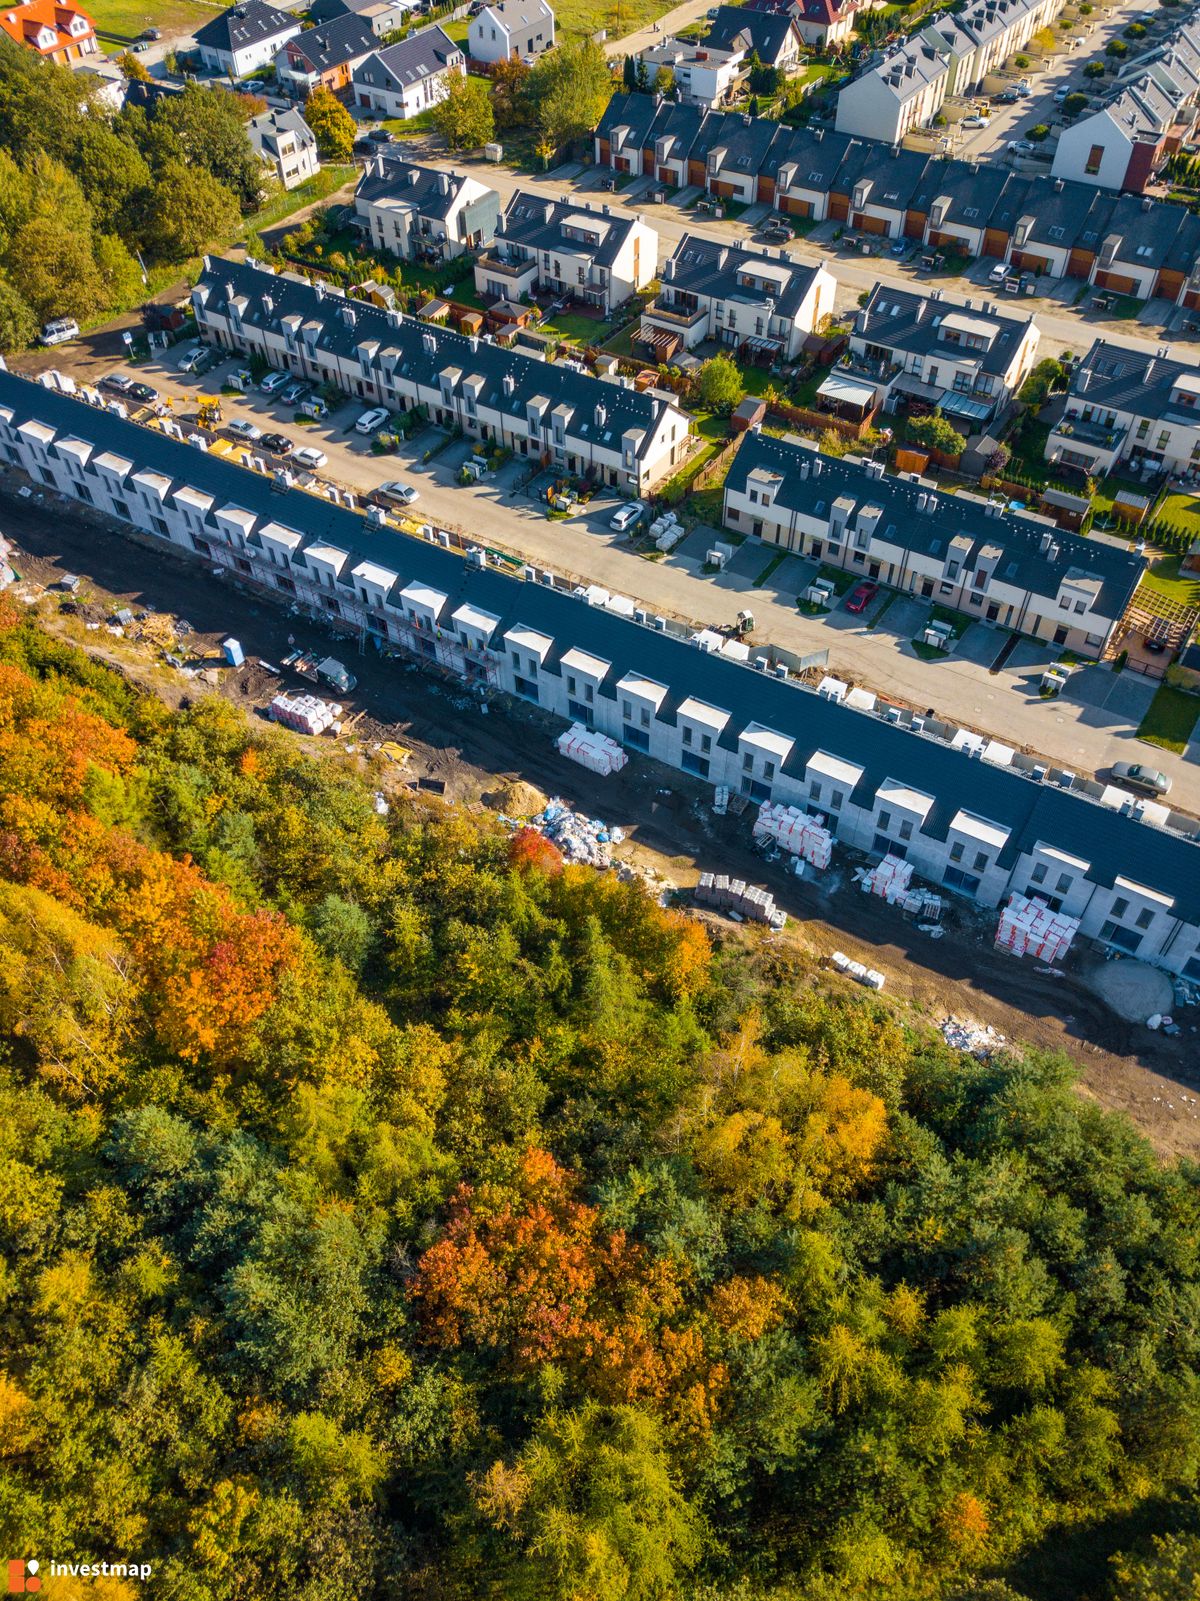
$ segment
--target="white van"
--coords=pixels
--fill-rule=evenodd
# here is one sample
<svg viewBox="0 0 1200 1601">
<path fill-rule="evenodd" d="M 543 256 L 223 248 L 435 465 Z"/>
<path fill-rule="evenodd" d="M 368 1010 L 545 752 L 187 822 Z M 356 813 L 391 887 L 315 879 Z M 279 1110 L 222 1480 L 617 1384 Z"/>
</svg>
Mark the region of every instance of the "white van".
<svg viewBox="0 0 1200 1601">
<path fill-rule="evenodd" d="M 80 330 L 78 322 L 71 318 L 58 318 L 45 324 L 40 335 L 40 343 L 45 346 L 55 346 L 69 341 L 79 336 Z"/>
</svg>

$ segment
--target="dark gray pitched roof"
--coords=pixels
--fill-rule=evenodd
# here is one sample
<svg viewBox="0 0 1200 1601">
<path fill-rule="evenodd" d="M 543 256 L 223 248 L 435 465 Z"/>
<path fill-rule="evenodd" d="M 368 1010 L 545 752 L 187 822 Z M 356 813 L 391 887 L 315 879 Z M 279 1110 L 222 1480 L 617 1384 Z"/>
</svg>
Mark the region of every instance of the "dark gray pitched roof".
<svg viewBox="0 0 1200 1601">
<path fill-rule="evenodd" d="M 991 516 L 980 502 L 955 495 L 937 494 L 933 511 L 919 508 L 919 499 L 926 499 L 922 484 L 896 476 L 873 477 L 864 465 L 852 460 L 815 457 L 811 449 L 763 434 L 748 438 L 735 456 L 725 483 L 732 492 L 744 492 L 748 475 L 756 468 L 764 468 L 784 478 L 774 504 L 812 516 L 823 516 L 834 500 L 847 495 L 858 504 L 880 506 L 884 512 L 882 539 L 937 559 L 944 559 L 951 540 L 964 534 L 972 540 L 971 558 L 983 545 L 1002 546 L 1004 553 L 995 571 L 998 578 L 1042 595 L 1056 595 L 1067 571 L 1078 570 L 1101 582 L 1100 609 L 1107 616 L 1121 616 L 1147 563 L 1126 549 L 1056 529 L 1051 530 L 1059 554 L 1052 560 L 1040 548 L 1047 531 L 1046 524 L 1014 513 Z M 817 460 L 820 465 L 819 477 L 799 470 Z M 963 564 L 971 569 L 973 558 Z"/>
<path fill-rule="evenodd" d="M 617 212 L 597 211 L 581 202 L 553 201 L 527 191 L 518 191 L 509 202 L 496 234 L 497 241 L 508 241 L 535 250 L 562 250 L 591 255 L 597 265 L 611 267 L 639 218 Z M 564 232 L 570 219 L 584 219 L 603 236 L 593 246 Z"/>
<path fill-rule="evenodd" d="M 375 62 L 382 70 L 383 82 L 391 81 L 401 88 L 408 88 L 422 79 L 443 71 L 451 61 L 465 59 L 462 52 L 441 28 L 435 25 L 421 30 L 405 39 L 376 52 L 361 68 L 365 81 L 375 83 L 375 78 L 367 75 Z"/>
<path fill-rule="evenodd" d="M 819 268 L 819 264 L 801 262 L 785 255 L 740 248 L 735 244 L 688 233 L 681 238 L 670 259 L 673 264 L 670 275 L 663 278 L 676 290 L 725 299 L 740 299 L 762 306 L 769 297 L 775 301 L 775 314 L 786 318 L 798 312 Z M 789 271 L 789 279 L 782 292 L 746 286 L 741 280 L 748 271 L 752 275 L 756 265 L 768 267 L 774 274 L 782 267 Z"/>
<path fill-rule="evenodd" d="M 788 14 L 777 12 L 747 11 L 740 7 L 720 5 L 703 43 L 718 49 L 731 49 L 743 34 L 749 36 L 750 46 L 765 65 L 776 65 L 793 31 L 791 18 Z"/>
<path fill-rule="evenodd" d="M 650 129 L 661 109 L 671 102 L 663 102 L 660 97 L 647 94 L 618 92 L 612 95 L 597 126 L 596 136 L 607 141 L 615 127 L 626 126 L 632 130 L 634 144 L 644 146 Z"/>
<path fill-rule="evenodd" d="M 449 213 L 467 181 L 465 175 L 421 167 L 406 159 L 402 151 L 389 151 L 374 158 L 364 170 L 356 189 L 356 198 L 370 202 L 388 199 L 402 199 L 423 216 L 443 218 Z"/>
<path fill-rule="evenodd" d="M 879 284 L 872 292 L 868 304 L 856 313 L 855 337 L 905 354 L 944 355 L 950 360 L 959 355 L 977 357 L 982 371 L 999 376 L 1007 370 L 1032 319 L 1006 315 L 989 302 L 960 302 Z M 956 341 L 953 331 L 946 328 L 945 317 L 952 313 L 999 325 L 999 331 L 988 349 L 968 347 Z"/>
<path fill-rule="evenodd" d="M 0 404 L 12 410 L 17 423 L 34 418 L 66 434 L 78 433 L 106 449 L 253 514 L 263 524 L 276 521 L 301 533 L 306 544 L 324 540 L 350 554 L 346 572 L 365 558 L 399 573 L 398 589 L 419 580 L 446 594 L 449 613 L 466 602 L 500 618 L 498 633 L 523 624 L 554 639 L 546 669 L 557 675 L 565 651 L 579 646 L 612 664 L 599 693 L 615 700 L 618 680 L 631 669 L 670 687 L 660 715 L 673 724 L 682 698 L 693 695 L 731 714 L 720 744 L 734 750 L 738 732 L 754 721 L 795 740 L 783 772 L 802 775 L 807 758 L 820 749 L 844 757 L 866 769 L 858 793 L 864 796 L 889 777 L 938 797 L 926 827 L 941 838 L 960 807 L 1011 830 L 1003 860 L 1042 841 L 1071 847 L 1090 860 L 1092 878 L 1109 886 L 1119 874 L 1176 898 L 1176 915 L 1200 922 L 1200 855 L 1194 843 L 1008 770 L 987 766 L 946 745 L 835 703 L 582 602 L 569 594 L 471 564 L 452 553 L 390 529 L 369 527 L 361 516 L 295 488 L 281 495 L 266 477 L 3 371 L 0 375 Z"/>
<path fill-rule="evenodd" d="M 1069 393 L 1072 398 L 1088 405 L 1106 407 L 1144 417 L 1185 422 L 1194 427 L 1200 424 L 1200 367 L 1164 356 L 1131 349 L 1098 338 L 1073 371 Z M 1190 390 L 1197 402 L 1193 405 L 1171 404 L 1172 393 L 1181 378 L 1199 387 Z"/>
<path fill-rule="evenodd" d="M 244 0 L 203 25 L 194 35 L 197 44 L 216 50 L 230 52 L 274 37 L 299 25 L 296 18 L 258 0 Z"/>
<path fill-rule="evenodd" d="M 312 72 L 321 73 L 368 54 L 375 49 L 378 41 L 369 23 L 353 13 L 336 17 L 302 33 L 289 42 L 289 56 L 299 55 Z"/>
<path fill-rule="evenodd" d="M 465 375 L 477 374 L 485 381 L 478 403 L 524 418 L 527 402 L 537 396 L 571 407 L 575 420 L 566 431 L 618 449 L 624 431 L 635 428 L 650 432 L 662 417 L 666 403 L 654 395 L 606 382 L 557 364 L 543 362 L 496 345 L 329 293 L 291 274 L 275 274 L 250 264 L 208 257 L 197 286 L 209 290 L 209 308 L 224 315 L 230 298 L 245 297 L 244 324 L 282 331 L 282 319 L 293 314 L 322 324 L 316 348 L 356 361 L 364 344 L 377 346 L 370 358 L 374 368 L 391 371 L 429 385 L 444 366 L 459 367 Z M 593 420 L 597 404 L 605 407 L 606 422 L 598 427 Z M 515 380 L 511 396 L 503 389 L 506 374 Z"/>
</svg>

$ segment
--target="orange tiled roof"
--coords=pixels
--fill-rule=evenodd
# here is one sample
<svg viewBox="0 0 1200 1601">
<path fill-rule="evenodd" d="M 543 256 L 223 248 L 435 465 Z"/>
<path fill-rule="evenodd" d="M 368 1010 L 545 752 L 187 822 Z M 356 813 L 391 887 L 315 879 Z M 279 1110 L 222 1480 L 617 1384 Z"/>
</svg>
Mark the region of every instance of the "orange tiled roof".
<svg viewBox="0 0 1200 1601">
<path fill-rule="evenodd" d="M 29 3 L 15 6 L 0 13 L 0 29 L 16 42 L 38 50 L 41 54 L 50 55 L 68 45 L 79 45 L 94 33 L 94 25 L 87 13 L 78 8 L 57 3 L 53 0 L 29 0 Z M 43 47 L 36 42 L 39 34 L 45 28 L 51 29 L 55 34 L 54 44 Z M 71 35 L 69 25 L 78 16 L 87 23 L 86 31 Z"/>
</svg>

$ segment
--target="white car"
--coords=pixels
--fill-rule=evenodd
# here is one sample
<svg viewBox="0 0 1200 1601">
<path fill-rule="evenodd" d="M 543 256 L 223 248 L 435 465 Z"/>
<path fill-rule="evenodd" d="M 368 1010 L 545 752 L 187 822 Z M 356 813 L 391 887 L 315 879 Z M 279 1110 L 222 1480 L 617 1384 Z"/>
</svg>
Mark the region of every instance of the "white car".
<svg viewBox="0 0 1200 1601">
<path fill-rule="evenodd" d="M 237 418 L 230 421 L 228 425 L 228 431 L 235 436 L 253 443 L 262 437 L 262 429 L 248 420 Z"/>
<path fill-rule="evenodd" d="M 388 419 L 389 414 L 386 408 L 375 407 L 369 410 L 361 415 L 355 425 L 356 431 L 363 435 L 369 435 L 377 432 Z"/>
<path fill-rule="evenodd" d="M 295 451 L 292 459 L 296 463 L 306 468 L 317 469 L 325 465 L 327 461 L 326 453 L 315 447 L 301 447 Z"/>
<path fill-rule="evenodd" d="M 264 394 L 271 394 L 292 381 L 292 375 L 286 371 L 272 370 L 265 375 L 260 382 L 259 387 Z"/>
<path fill-rule="evenodd" d="M 1001 263 L 993 266 L 989 272 L 989 280 L 996 283 L 1003 282 L 1008 276 L 1011 269 L 1006 265 Z"/>
<path fill-rule="evenodd" d="M 987 127 L 987 119 L 978 115 L 973 115 L 967 117 L 962 120 L 961 125 L 963 128 L 976 129 Z"/>
<path fill-rule="evenodd" d="M 39 341 L 44 346 L 53 346 L 67 342 L 79 336 L 80 330 L 77 321 L 72 318 L 57 318 L 44 325 Z"/>
<path fill-rule="evenodd" d="M 610 527 L 617 531 L 624 531 L 640 520 L 645 510 L 644 504 L 639 501 L 633 501 L 617 510 L 610 521 Z"/>
</svg>

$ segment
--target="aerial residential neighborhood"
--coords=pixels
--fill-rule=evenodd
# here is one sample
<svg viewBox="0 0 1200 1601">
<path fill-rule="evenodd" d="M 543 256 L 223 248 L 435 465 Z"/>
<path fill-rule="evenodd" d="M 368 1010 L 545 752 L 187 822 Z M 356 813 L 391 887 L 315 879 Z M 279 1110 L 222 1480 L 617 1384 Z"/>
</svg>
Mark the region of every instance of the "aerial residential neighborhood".
<svg viewBox="0 0 1200 1601">
<path fill-rule="evenodd" d="M 1200 1038 L 1200 0 L 647 0 L 614 8 L 595 0 L 95 0 L 87 11 L 30 0 L 0 13 L 0 1273 L 1 1500 L 8 1594 L 261 1601 L 1194 1601 L 1198 1533 Z"/>
</svg>

